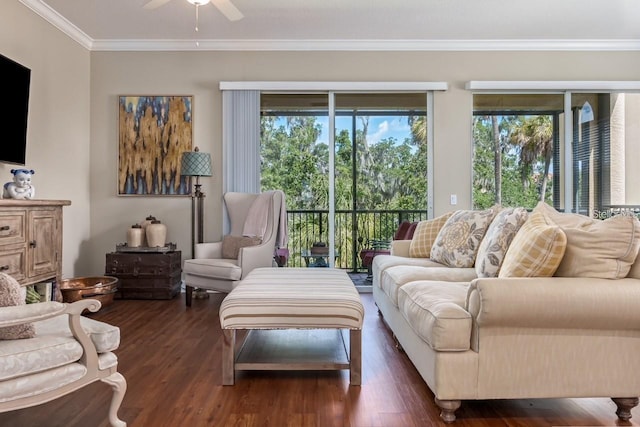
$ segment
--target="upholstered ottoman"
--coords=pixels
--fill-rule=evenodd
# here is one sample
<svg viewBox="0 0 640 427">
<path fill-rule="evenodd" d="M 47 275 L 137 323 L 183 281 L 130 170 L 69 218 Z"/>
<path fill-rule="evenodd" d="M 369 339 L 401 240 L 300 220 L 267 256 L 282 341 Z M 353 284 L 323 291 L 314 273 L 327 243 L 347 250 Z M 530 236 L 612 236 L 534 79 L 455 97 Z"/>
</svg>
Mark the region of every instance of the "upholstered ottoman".
<svg viewBox="0 0 640 427">
<path fill-rule="evenodd" d="M 350 385 L 361 385 L 361 333 L 364 311 L 358 292 L 346 272 L 334 269 L 286 268 L 258 268 L 249 273 L 226 297 L 220 307 L 219 316 L 224 335 L 222 361 L 223 385 L 234 385 L 235 371 L 246 370 L 335 370 L 350 369 Z M 339 341 L 337 346 L 343 353 L 349 348 L 345 361 L 328 361 L 319 356 L 336 356 L 326 344 L 327 334 L 332 335 Z M 236 330 L 249 330 L 242 347 L 236 354 Z M 309 334 L 305 340 L 295 336 L 300 330 Z M 272 351 L 273 357 L 269 357 L 271 344 L 280 349 Z M 343 330 L 349 330 L 348 342 L 344 339 Z M 314 347 L 326 354 L 317 354 L 312 351 Z M 255 344 L 251 344 L 252 339 L 256 339 Z"/>
</svg>

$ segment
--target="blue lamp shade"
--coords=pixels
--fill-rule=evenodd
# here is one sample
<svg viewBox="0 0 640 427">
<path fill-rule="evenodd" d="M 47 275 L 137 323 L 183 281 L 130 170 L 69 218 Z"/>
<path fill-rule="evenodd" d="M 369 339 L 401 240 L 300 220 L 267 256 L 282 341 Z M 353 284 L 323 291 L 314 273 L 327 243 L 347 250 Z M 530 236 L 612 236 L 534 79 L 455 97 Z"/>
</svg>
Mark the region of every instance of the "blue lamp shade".
<svg viewBox="0 0 640 427">
<path fill-rule="evenodd" d="M 210 154 L 199 152 L 197 146 L 193 152 L 183 152 L 181 160 L 181 176 L 212 176 L 212 166 Z"/>
</svg>

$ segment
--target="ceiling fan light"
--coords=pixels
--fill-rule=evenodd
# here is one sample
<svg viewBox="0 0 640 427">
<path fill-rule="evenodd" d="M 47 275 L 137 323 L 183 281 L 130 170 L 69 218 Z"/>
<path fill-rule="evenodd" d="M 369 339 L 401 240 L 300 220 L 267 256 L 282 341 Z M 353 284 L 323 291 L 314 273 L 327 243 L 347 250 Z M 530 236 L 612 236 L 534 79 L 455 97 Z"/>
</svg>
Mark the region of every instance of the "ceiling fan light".
<svg viewBox="0 0 640 427">
<path fill-rule="evenodd" d="M 197 6 L 200 6 L 208 4 L 211 1 L 209 0 L 186 0 L 190 3 Z"/>
</svg>

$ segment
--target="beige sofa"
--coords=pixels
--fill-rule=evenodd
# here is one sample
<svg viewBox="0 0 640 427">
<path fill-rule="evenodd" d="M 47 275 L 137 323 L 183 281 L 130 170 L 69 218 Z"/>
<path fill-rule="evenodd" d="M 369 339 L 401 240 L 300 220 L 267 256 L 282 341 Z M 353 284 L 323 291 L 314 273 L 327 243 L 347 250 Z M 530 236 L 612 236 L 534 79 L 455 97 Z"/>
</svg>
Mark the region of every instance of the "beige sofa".
<svg viewBox="0 0 640 427">
<path fill-rule="evenodd" d="M 547 207 L 535 216 L 545 218 L 544 228 L 553 228 L 560 240 L 566 239 L 559 263 L 553 270 L 554 277 L 479 277 L 477 267 L 452 267 L 429 258 L 410 256 L 411 241 L 393 242 L 391 255 L 378 255 L 373 262 L 373 295 L 379 311 L 398 342 L 435 395 L 443 420 L 451 423 L 462 400 L 481 399 L 588 397 L 611 397 L 618 407 L 617 416 L 628 421 L 640 395 L 640 289 L 640 259 L 637 255 L 640 242 L 640 222 L 634 218 L 595 223 L 585 217 L 584 223 L 571 228 L 577 217 L 565 214 L 560 217 Z M 532 238 L 525 229 L 532 220 L 532 213 L 507 244 L 498 276 L 509 261 L 523 259 L 536 251 L 518 245 L 531 243 Z M 627 229 L 618 233 L 614 225 L 624 224 Z M 579 274 L 581 277 L 557 277 L 557 274 Z M 612 249 L 618 241 L 627 248 Z M 603 278 L 612 273 L 616 278 Z"/>
</svg>

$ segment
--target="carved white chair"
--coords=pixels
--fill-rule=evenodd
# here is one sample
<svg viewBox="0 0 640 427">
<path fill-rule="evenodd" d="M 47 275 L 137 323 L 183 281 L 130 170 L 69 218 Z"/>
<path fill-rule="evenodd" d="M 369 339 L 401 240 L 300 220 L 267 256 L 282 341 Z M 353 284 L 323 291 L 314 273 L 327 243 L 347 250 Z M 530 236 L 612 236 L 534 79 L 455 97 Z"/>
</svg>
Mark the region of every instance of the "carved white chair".
<svg viewBox="0 0 640 427">
<path fill-rule="evenodd" d="M 118 418 L 117 413 L 126 391 L 126 380 L 117 370 L 117 358 L 112 351 L 118 348 L 120 340 L 120 328 L 82 316 L 84 309 L 94 312 L 100 308 L 100 301 L 88 299 L 70 303 L 48 302 L 14 306 L 0 307 L 0 328 L 5 332 L 17 328 L 29 328 L 33 337 L 21 339 L 0 339 L 0 413 L 38 405 L 70 393 L 98 380 L 105 382 L 113 388 L 113 395 L 108 413 L 110 424 L 114 427 L 125 427 L 126 423 Z"/>
<path fill-rule="evenodd" d="M 183 268 L 186 291 L 186 305 L 190 307 L 193 289 L 197 288 L 227 293 L 231 291 L 239 281 L 255 268 L 273 266 L 275 249 L 286 242 L 286 206 L 283 191 L 269 191 L 260 194 L 229 192 L 223 196 L 230 223 L 230 233 L 224 237 L 222 241 L 196 244 L 194 259 L 185 260 Z M 246 231 L 256 224 L 252 233 Z"/>
</svg>

